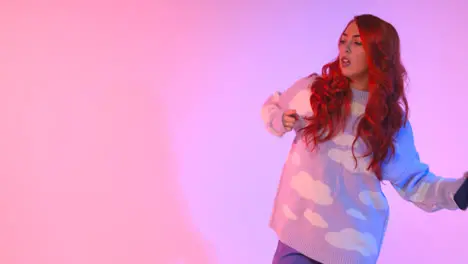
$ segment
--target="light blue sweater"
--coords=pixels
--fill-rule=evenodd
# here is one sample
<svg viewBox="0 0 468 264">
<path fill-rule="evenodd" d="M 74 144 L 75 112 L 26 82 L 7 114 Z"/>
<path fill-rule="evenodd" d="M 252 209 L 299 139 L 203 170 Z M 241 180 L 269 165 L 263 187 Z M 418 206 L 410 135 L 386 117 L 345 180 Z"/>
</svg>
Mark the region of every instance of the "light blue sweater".
<svg viewBox="0 0 468 264">
<path fill-rule="evenodd" d="M 352 113 L 345 130 L 331 141 L 321 144 L 318 149 L 311 152 L 306 146 L 298 129 L 303 128 L 306 122 L 301 118 L 295 127 L 296 135 L 282 173 L 269 226 L 277 233 L 280 241 L 312 259 L 327 264 L 369 264 L 377 262 L 388 220 L 389 210 L 387 200 L 381 189 L 381 183 L 372 172 L 366 169 L 370 158 L 358 158 L 357 168 L 351 152 L 351 146 L 355 136 L 353 126 L 364 112 L 368 98 L 368 92 L 353 89 Z M 394 158 L 383 165 L 383 180 L 390 182 L 404 199 L 429 212 L 445 209 L 454 210 L 459 209 L 452 198 L 463 182 L 464 178 L 458 180 L 443 178 L 434 175 L 426 164 L 421 162 L 414 144 L 411 126 L 408 122 L 396 136 L 396 154 Z M 287 132 L 282 124 L 282 115 L 285 110 L 295 109 L 301 117 L 312 115 L 309 99 L 311 93 L 310 87 L 315 77 L 302 78 L 283 93 L 276 93 L 268 98 L 262 108 L 262 118 L 269 132 L 280 137 Z M 366 151 L 364 144 L 360 139 L 354 148 L 357 158 Z"/>
</svg>

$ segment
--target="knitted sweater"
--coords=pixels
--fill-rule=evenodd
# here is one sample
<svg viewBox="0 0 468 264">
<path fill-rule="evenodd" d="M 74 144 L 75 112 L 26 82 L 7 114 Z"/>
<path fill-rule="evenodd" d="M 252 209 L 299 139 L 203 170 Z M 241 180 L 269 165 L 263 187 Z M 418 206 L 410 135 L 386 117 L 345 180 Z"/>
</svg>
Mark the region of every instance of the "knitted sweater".
<svg viewBox="0 0 468 264">
<path fill-rule="evenodd" d="M 308 148 L 302 138 L 302 133 L 299 129 L 306 125 L 303 117 L 312 115 L 309 99 L 311 92 L 310 87 L 316 76 L 312 76 L 299 80 L 283 93 L 276 93 L 269 97 L 262 107 L 262 118 L 269 133 L 280 137 L 287 133 L 282 123 L 283 111 L 294 108 L 300 117 L 295 127 L 296 135 L 283 169 L 270 222 L 270 226 L 276 233 L 280 241 L 312 259 L 327 264 L 369 264 L 377 262 L 388 221 L 389 211 L 387 200 L 381 189 L 381 183 L 372 171 L 366 170 L 371 158 L 358 158 L 367 150 L 360 138 L 354 146 L 357 159 L 357 167 L 351 151 L 355 133 L 355 124 L 365 112 L 369 92 L 352 89 L 353 96 L 350 116 L 343 132 L 327 142 L 321 144 L 312 151 Z M 383 164 L 382 169 L 383 180 L 389 182 L 404 199 L 429 212 L 445 209 L 454 210 L 459 209 L 453 198 L 465 178 L 455 179 L 438 177 L 431 172 L 428 166 L 420 161 L 414 142 L 411 125 L 407 122 L 396 135 L 395 140 L 396 153 L 394 157 Z"/>
</svg>

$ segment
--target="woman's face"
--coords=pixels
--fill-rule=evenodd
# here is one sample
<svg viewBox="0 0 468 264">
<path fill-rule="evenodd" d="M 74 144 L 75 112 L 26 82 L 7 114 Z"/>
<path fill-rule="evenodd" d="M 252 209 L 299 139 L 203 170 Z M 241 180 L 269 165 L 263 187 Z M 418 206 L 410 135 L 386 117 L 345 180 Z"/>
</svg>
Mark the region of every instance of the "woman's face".
<svg viewBox="0 0 468 264">
<path fill-rule="evenodd" d="M 366 55 L 362 43 L 358 27 L 355 21 L 352 21 L 348 26 L 342 35 L 340 39 L 339 46 L 339 57 L 340 67 L 342 74 L 352 80 L 356 80 L 361 78 L 367 76 L 368 67 Z"/>
</svg>

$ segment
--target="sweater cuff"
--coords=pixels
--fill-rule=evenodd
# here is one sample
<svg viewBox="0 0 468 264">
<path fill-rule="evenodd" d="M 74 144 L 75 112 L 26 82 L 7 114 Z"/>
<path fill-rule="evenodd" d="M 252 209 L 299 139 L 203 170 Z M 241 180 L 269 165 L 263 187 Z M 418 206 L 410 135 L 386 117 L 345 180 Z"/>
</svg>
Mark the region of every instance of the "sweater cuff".
<svg viewBox="0 0 468 264">
<path fill-rule="evenodd" d="M 284 110 L 277 110 L 273 115 L 271 121 L 271 127 L 275 132 L 279 134 L 283 134 L 287 132 L 285 127 L 284 127 L 282 119 L 283 119 Z"/>
</svg>

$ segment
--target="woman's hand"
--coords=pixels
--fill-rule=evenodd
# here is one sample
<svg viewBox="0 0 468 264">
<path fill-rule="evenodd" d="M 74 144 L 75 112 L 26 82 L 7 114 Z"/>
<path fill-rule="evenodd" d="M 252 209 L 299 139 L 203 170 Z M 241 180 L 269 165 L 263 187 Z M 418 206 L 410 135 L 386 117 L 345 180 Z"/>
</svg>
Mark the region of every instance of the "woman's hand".
<svg viewBox="0 0 468 264">
<path fill-rule="evenodd" d="M 297 114 L 296 110 L 291 109 L 284 111 L 282 121 L 283 125 L 287 131 L 291 131 L 294 127 L 299 118 L 298 114 Z"/>
</svg>

